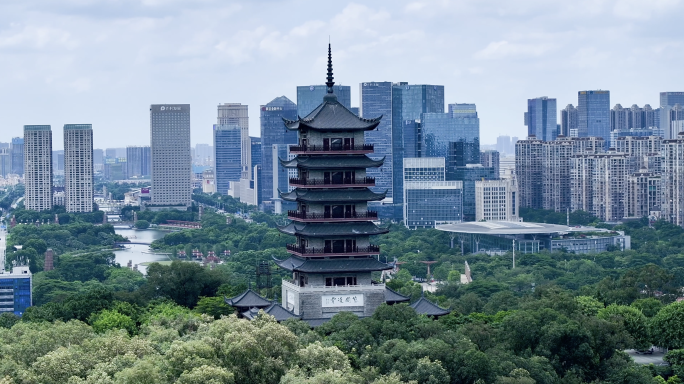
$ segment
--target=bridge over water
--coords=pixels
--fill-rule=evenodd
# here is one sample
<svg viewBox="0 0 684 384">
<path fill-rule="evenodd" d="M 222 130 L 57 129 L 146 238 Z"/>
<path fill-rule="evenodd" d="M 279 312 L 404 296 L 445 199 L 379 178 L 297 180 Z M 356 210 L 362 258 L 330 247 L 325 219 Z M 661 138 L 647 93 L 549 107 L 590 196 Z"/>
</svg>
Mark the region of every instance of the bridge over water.
<svg viewBox="0 0 684 384">
<path fill-rule="evenodd" d="M 151 243 L 149 242 L 136 241 L 132 241 L 130 242 L 115 242 L 114 244 L 118 246 L 123 245 L 151 245 Z"/>
</svg>

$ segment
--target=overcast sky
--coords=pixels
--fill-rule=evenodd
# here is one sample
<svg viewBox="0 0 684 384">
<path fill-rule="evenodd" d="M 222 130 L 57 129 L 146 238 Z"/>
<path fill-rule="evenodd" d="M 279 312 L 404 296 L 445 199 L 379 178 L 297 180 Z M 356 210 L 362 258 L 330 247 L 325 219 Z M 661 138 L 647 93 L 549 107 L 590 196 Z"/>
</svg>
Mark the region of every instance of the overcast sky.
<svg viewBox="0 0 684 384">
<path fill-rule="evenodd" d="M 406 81 L 413 84 L 444 84 L 447 103 L 476 103 L 481 122 L 482 143 L 493 143 L 499 134 L 526 136 L 523 118 L 528 98 L 547 96 L 557 98 L 559 108 L 577 103 L 577 90 L 610 89 L 612 104 L 658 106 L 660 91 L 684 91 L 684 36 L 682 28 L 684 0 L 581 0 L 565 1 L 531 0 L 322 1 L 132 0 L 0 0 L 0 142 L 21 135 L 24 124 L 52 124 L 54 148 L 61 149 L 63 123 L 92 123 L 96 148 L 149 145 L 149 104 L 190 103 L 193 143 L 211 143 L 211 127 L 216 121 L 216 107 L 218 103 L 237 102 L 250 105 L 250 133 L 259 136 L 259 106 L 282 94 L 296 102 L 296 86 L 324 83 L 328 37 L 332 40 L 336 83 L 352 86 L 352 106 L 358 106 L 358 83 L 366 81 Z"/>
</svg>

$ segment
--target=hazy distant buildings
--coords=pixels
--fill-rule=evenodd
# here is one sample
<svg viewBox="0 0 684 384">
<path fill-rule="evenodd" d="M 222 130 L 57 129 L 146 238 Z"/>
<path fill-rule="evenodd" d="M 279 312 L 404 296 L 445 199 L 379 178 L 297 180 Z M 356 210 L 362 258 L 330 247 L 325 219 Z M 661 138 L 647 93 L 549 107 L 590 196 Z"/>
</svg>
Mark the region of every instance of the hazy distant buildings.
<svg viewBox="0 0 684 384">
<path fill-rule="evenodd" d="M 199 143 L 195 145 L 193 156 L 193 164 L 203 166 L 213 166 L 214 154 L 214 146 L 207 144 L 201 144 Z"/>
<path fill-rule="evenodd" d="M 516 137 L 512 137 L 503 135 L 497 137 L 496 149 L 502 156 L 513 155 L 515 154 L 515 144 L 519 139 Z"/>
<path fill-rule="evenodd" d="M 91 124 L 68 124 L 64 126 L 64 151 L 65 203 L 67 212 L 93 212 L 93 191 L 94 187 L 93 182 L 93 133 Z"/>
<path fill-rule="evenodd" d="M 297 86 L 297 116 L 304 117 L 311 113 L 315 108 L 319 106 L 327 91 L 327 85 L 311 85 L 309 86 Z M 351 111 L 351 90 L 350 86 L 334 85 L 333 90 L 335 94 L 338 98 L 338 102 Z"/>
<path fill-rule="evenodd" d="M 93 155 L 94 171 L 97 172 L 101 172 L 103 171 L 104 163 L 104 151 L 101 149 L 94 149 L 93 151 Z"/>
<path fill-rule="evenodd" d="M 524 115 L 524 120 L 525 124 L 528 128 L 528 136 L 534 136 L 538 139 L 546 141 L 552 141 L 558 136 L 557 127 L 557 116 L 556 99 L 545 97 L 538 97 L 540 98 L 528 99 L 528 108 Z"/>
<path fill-rule="evenodd" d="M 36 211 L 48 210 L 52 209 L 53 204 L 52 187 L 52 134 L 50 125 L 24 125 L 24 151 L 25 197 L 24 202 L 26 209 Z"/>
<path fill-rule="evenodd" d="M 151 171 L 151 148 L 148 146 L 130 146 L 126 148 L 127 178 L 149 178 Z"/>
<path fill-rule="evenodd" d="M 20 176 L 24 174 L 24 138 L 17 137 L 12 139 L 10 144 L 11 158 L 11 173 L 16 174 Z"/>
<path fill-rule="evenodd" d="M 273 174 L 274 170 L 273 165 L 274 162 L 272 149 L 273 145 L 284 144 L 296 144 L 298 141 L 297 131 L 293 131 L 286 129 L 283 123 L 283 118 L 290 120 L 297 120 L 297 105 L 283 95 L 274 99 L 267 104 L 260 107 L 261 139 L 262 146 L 261 161 L 261 165 L 262 173 L 258 182 L 260 183 L 261 193 L 259 204 L 264 204 L 264 209 L 269 211 L 273 209 L 273 204 L 272 199 L 280 196 L 273 196 Z M 316 100 L 316 106 L 320 104 L 321 96 Z"/>
<path fill-rule="evenodd" d="M 491 167 L 495 169 L 495 174 L 500 175 L 500 152 L 493 150 L 487 150 L 480 152 L 480 163 L 484 167 Z"/>
<path fill-rule="evenodd" d="M 582 91 L 578 92 L 578 137 L 602 137 L 608 144 L 610 141 L 610 92 L 602 90 L 596 90 L 592 91 Z"/>
<path fill-rule="evenodd" d="M 11 172 L 11 152 L 10 148 L 0 148 L 0 177 L 6 178 Z"/>
<path fill-rule="evenodd" d="M 168 207 L 185 208 L 191 206 L 191 164 L 190 127 L 190 104 L 165 104 L 163 105 L 152 105 L 150 109 L 151 150 L 152 168 L 151 174 L 152 182 L 152 197 L 150 207 Z"/>
<path fill-rule="evenodd" d="M 374 153 L 369 155 L 372 159 L 377 160 L 385 158 L 383 165 L 377 168 L 368 168 L 367 175 L 375 178 L 375 186 L 370 188 L 375 192 L 380 193 L 388 190 L 388 196 L 392 196 L 392 167 L 393 163 L 392 146 L 392 82 L 365 82 L 360 84 L 360 116 L 366 118 L 374 118 L 383 116 L 378 127 L 374 130 L 364 132 L 365 144 L 370 144 L 374 146 Z"/>
<path fill-rule="evenodd" d="M 468 165 L 456 168 L 452 170 L 447 169 L 447 180 L 463 181 L 463 221 L 475 221 L 476 216 L 475 193 L 475 182 L 483 180 L 495 180 L 499 178 L 499 175 L 495 173 L 495 169 L 492 167 L 484 167 L 480 164 L 468 164 Z"/>
</svg>

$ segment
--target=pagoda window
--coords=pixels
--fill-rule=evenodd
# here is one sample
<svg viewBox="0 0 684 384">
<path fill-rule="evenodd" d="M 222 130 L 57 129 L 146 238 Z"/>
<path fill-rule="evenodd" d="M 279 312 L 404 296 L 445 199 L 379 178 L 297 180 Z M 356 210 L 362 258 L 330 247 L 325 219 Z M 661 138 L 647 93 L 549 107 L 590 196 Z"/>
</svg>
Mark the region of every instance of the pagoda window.
<svg viewBox="0 0 684 384">
<path fill-rule="evenodd" d="M 356 213 L 355 209 L 355 205 L 325 205 L 324 208 L 324 218 L 350 218 L 354 217 Z"/>
<path fill-rule="evenodd" d="M 340 172 L 342 171 L 338 172 L 332 172 L 331 175 L 332 180 L 332 184 L 343 184 L 344 180 L 344 172 Z"/>
<path fill-rule="evenodd" d="M 326 282 L 326 286 L 348 286 L 357 285 L 357 281 L 356 276 L 341 276 L 339 277 L 327 277 L 325 281 Z"/>
<path fill-rule="evenodd" d="M 348 149 L 353 149 L 354 143 L 354 138 L 344 138 L 344 149 L 350 150 Z"/>
</svg>

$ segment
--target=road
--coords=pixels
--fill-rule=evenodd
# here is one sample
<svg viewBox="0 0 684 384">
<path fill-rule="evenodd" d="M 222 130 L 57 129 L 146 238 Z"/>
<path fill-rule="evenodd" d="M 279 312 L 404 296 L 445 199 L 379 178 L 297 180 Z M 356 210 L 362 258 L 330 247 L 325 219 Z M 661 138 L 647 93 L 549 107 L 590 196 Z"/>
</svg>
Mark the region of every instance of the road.
<svg viewBox="0 0 684 384">
<path fill-rule="evenodd" d="M 6 238 L 7 234 L 5 226 L 0 224 L 0 273 L 5 270 L 6 250 Z"/>
<path fill-rule="evenodd" d="M 642 365 L 654 364 L 655 365 L 661 365 L 666 364 L 663 359 L 665 353 L 655 348 L 653 354 L 637 354 L 635 350 L 626 350 L 625 352 L 633 359 L 635 363 Z"/>
</svg>

